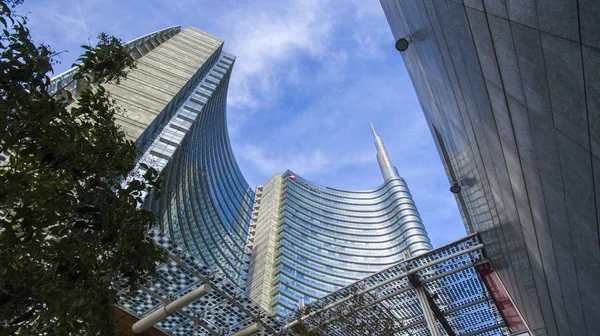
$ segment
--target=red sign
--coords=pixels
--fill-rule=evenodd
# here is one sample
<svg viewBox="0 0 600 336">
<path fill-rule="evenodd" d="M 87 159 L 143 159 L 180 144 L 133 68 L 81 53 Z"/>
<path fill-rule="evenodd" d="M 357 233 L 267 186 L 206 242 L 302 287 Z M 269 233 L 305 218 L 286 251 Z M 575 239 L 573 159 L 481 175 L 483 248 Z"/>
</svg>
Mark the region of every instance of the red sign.
<svg viewBox="0 0 600 336">
<path fill-rule="evenodd" d="M 296 179 L 296 177 L 292 174 L 287 175 L 289 176 L 291 180 L 295 181 Z"/>
</svg>

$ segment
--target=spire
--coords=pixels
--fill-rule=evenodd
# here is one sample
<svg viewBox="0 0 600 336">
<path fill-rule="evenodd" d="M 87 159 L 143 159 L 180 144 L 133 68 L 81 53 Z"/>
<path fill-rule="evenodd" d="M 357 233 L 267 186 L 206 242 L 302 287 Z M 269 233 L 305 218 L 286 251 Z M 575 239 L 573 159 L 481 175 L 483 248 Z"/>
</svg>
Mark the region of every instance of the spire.
<svg viewBox="0 0 600 336">
<path fill-rule="evenodd" d="M 397 171 L 396 167 L 393 166 L 390 160 L 382 140 L 377 133 L 372 123 L 371 122 L 371 126 L 377 150 L 377 159 L 385 182 L 391 179 L 400 177 Z"/>
</svg>

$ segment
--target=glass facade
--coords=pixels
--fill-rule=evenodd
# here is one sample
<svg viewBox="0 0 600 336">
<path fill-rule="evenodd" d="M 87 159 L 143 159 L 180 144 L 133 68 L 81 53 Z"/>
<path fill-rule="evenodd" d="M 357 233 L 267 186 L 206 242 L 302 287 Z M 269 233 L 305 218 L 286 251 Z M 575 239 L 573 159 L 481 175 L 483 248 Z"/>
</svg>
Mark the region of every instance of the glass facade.
<svg viewBox="0 0 600 336">
<path fill-rule="evenodd" d="M 171 239 L 189 251 L 209 267 L 218 269 L 232 282 L 243 288 L 247 270 L 243 260 L 254 193 L 243 177 L 233 156 L 227 133 L 226 110 L 227 89 L 235 57 L 223 51 L 223 41 L 191 26 L 183 30 L 179 27 L 170 27 L 125 43 L 137 65 L 120 84 L 105 84 L 106 89 L 125 112 L 115 120 L 124 130 L 129 138 L 136 141 L 141 151 L 139 161 L 160 170 L 167 169 L 161 198 L 147 197 L 145 206 L 159 215 L 158 227 Z M 75 68 L 54 78 L 52 83 L 55 90 L 71 80 Z M 70 89 L 76 91 L 79 85 L 73 82 Z M 145 173 L 141 168 L 131 174 Z"/>
<path fill-rule="evenodd" d="M 241 294 L 246 284 L 248 256 L 244 254 L 255 194 L 241 173 L 234 158 L 227 133 L 226 104 L 228 86 L 235 57 L 223 51 L 223 41 L 195 28 L 170 27 L 144 36 L 125 44 L 137 64 L 119 84 L 107 83 L 103 85 L 124 112 L 115 121 L 140 148 L 139 161 L 160 170 L 166 170 L 165 179 L 159 199 L 147 194 L 144 206 L 158 215 L 158 224 L 149 234 L 159 244 L 168 249 L 170 262 L 156 266 L 159 274 L 158 282 L 138 292 L 137 298 L 123 297 L 120 306 L 141 318 L 208 281 L 216 293 L 199 300 L 159 323 L 157 327 L 174 335 L 230 333 L 241 330 L 261 319 L 271 335 L 275 327 L 280 328 L 282 324 L 261 313 L 260 309 Z M 82 87 L 77 81 L 70 82 L 78 69 L 74 68 L 52 79 L 51 92 L 66 86 L 75 96 Z M 198 315 L 203 320 L 196 326 L 192 322 Z M 138 168 L 130 174 L 144 174 L 143 169 Z"/>
<path fill-rule="evenodd" d="M 429 251 L 432 247 L 406 183 L 390 163 L 380 138 L 375 134 L 379 162 L 385 182 L 379 187 L 372 190 L 355 191 L 341 190 L 317 185 L 288 170 L 282 175 L 276 174 L 263 186 L 258 186 L 255 207 L 256 215 L 251 225 L 250 240 L 251 270 L 247 294 L 266 310 L 280 316 L 286 316 L 298 307 L 299 302 L 308 303 L 383 269 L 390 267 L 407 258 Z"/>
<path fill-rule="evenodd" d="M 462 189 L 456 197 L 468 231 L 480 233 L 492 263 L 528 325 L 536 335 L 596 335 L 600 329 L 600 266 L 599 230 L 600 188 L 599 113 L 600 43 L 598 37 L 600 8 L 595 1 L 526 1 L 380 0 L 386 15 L 395 40 L 409 35 L 412 42 L 402 56 L 450 179 L 459 182 Z"/>
<path fill-rule="evenodd" d="M 226 110 L 227 87 L 235 58 L 219 49 L 208 60 L 205 67 L 198 70 L 200 82 L 186 91 L 181 104 L 174 104 L 174 111 L 169 119 L 159 127 L 141 159 L 148 164 L 168 170 L 160 199 L 147 198 L 147 207 L 160 215 L 160 228 L 180 246 L 184 246 L 209 267 L 219 269 L 231 281 L 241 287 L 245 286 L 244 250 L 254 193 L 243 177 L 233 156 L 227 133 Z"/>
<path fill-rule="evenodd" d="M 223 65 L 215 73 L 219 75 L 219 85 L 209 90 L 195 91 L 199 101 L 184 105 L 174 121 L 178 123 L 189 123 L 190 131 L 173 155 L 166 168 L 168 172 L 163 190 L 158 201 L 152 201 L 149 207 L 160 215 L 160 227 L 178 244 L 185 247 L 210 267 L 217 267 L 234 282 L 243 287 L 245 284 L 242 276 L 245 272 L 243 265 L 244 248 L 254 193 L 243 177 L 234 159 L 227 134 L 225 111 L 227 87 L 233 62 L 232 58 L 222 57 L 217 65 Z"/>
<path fill-rule="evenodd" d="M 285 191 L 279 253 L 279 280 L 276 286 L 277 314 L 286 316 L 291 310 L 297 308 L 299 300 L 310 302 L 401 261 L 406 257 L 425 252 L 431 249 L 430 242 L 406 183 L 402 178 L 389 180 L 377 189 L 362 191 L 345 191 L 316 185 L 288 171 L 285 175 Z M 296 176 L 295 181 L 289 178 L 290 174 Z"/>
</svg>

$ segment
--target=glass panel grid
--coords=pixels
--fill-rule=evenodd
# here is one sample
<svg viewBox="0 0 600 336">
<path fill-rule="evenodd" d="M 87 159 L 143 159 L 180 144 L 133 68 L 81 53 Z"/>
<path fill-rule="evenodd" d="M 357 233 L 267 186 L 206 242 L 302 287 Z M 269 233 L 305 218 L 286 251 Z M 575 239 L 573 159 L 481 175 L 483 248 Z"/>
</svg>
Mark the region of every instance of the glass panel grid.
<svg viewBox="0 0 600 336">
<path fill-rule="evenodd" d="M 473 235 L 441 247 L 423 255 L 411 258 L 401 263 L 348 286 L 309 305 L 302 313 L 294 312 L 287 317 L 288 324 L 287 328 L 291 328 L 300 319 L 309 328 L 318 326 L 329 325 L 327 335 L 359 336 L 366 331 L 347 327 L 347 322 L 335 324 L 341 313 L 353 317 L 355 321 L 374 321 L 385 317 L 380 314 L 390 313 L 394 327 L 394 335 L 416 335 L 429 336 L 430 332 L 424 317 L 423 310 L 413 286 L 423 286 L 433 304 L 431 308 L 440 312 L 455 335 L 469 335 L 474 332 L 480 335 L 511 335 L 497 307 L 480 278 L 475 267 L 486 262 L 478 235 Z M 441 335 L 449 335 L 436 317 L 437 328 Z M 373 329 L 369 332 L 377 332 Z"/>
<path fill-rule="evenodd" d="M 138 318 L 142 318 L 162 307 L 169 302 L 186 294 L 207 282 L 211 285 L 212 291 L 156 324 L 155 327 L 171 335 L 191 335 L 194 329 L 194 319 L 197 335 L 211 335 L 211 331 L 231 334 L 244 329 L 260 320 L 269 334 L 273 334 L 282 330 L 284 323 L 263 312 L 260 308 L 246 297 L 236 284 L 227 279 L 221 271 L 211 270 L 190 254 L 174 243 L 160 231 L 154 229 L 149 232 L 150 238 L 169 253 L 169 261 L 158 266 L 158 276 L 150 285 L 138 291 L 135 295 L 129 296 L 122 292 L 118 305 Z M 122 289 L 124 283 L 116 281 L 112 284 L 117 290 Z"/>
</svg>

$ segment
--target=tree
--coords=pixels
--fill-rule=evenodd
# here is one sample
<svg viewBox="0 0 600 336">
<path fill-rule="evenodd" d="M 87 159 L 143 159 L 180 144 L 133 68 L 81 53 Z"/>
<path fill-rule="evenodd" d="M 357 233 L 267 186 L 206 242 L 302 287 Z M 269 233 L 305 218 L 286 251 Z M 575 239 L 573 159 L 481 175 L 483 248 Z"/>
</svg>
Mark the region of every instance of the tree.
<svg viewBox="0 0 600 336">
<path fill-rule="evenodd" d="M 114 124 L 116 114 L 121 113 L 100 83 L 122 80 L 133 61 L 118 39 L 101 33 L 97 46 L 82 46 L 86 50 L 79 59 L 78 72 L 73 79 L 79 83 L 89 83 L 76 96 L 64 88 L 50 90 L 50 77 L 55 55 L 48 46 L 33 44 L 26 23 L 26 18 L 16 15 L 12 8 L 22 0 L 0 0 L 0 24 L 4 28 L 0 36 L 0 334 L 107 335 L 114 333 L 114 307 L 117 293 L 112 284 L 115 279 L 120 278 L 127 288 L 134 291 L 154 274 L 156 262 L 164 260 L 164 252 L 144 235 L 156 219 L 154 215 L 140 207 L 143 195 L 160 184 L 160 174 L 146 166 L 138 176 L 130 176 L 138 153 L 134 142 L 126 140 L 124 132 Z"/>
</svg>

